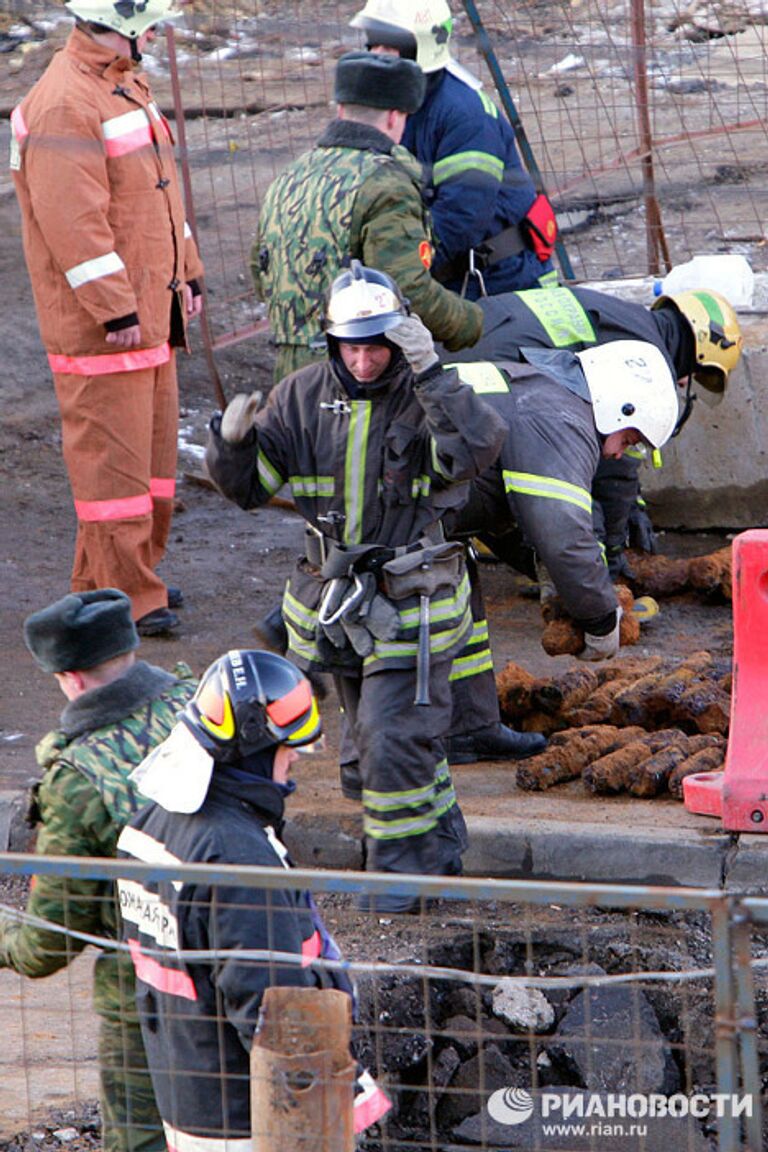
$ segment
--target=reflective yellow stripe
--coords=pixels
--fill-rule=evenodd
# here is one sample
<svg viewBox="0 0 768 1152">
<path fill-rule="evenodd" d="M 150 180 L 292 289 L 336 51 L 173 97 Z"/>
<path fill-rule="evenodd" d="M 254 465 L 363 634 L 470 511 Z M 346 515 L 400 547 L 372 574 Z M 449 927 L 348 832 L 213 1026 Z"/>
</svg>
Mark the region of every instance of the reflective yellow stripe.
<svg viewBox="0 0 768 1152">
<path fill-rule="evenodd" d="M 594 344 L 596 340 L 596 334 L 588 314 L 579 301 L 569 289 L 564 287 L 553 287 L 549 292 L 542 292 L 539 288 L 518 292 L 518 297 L 534 315 L 544 329 L 553 348 L 566 348 L 575 343 Z"/>
<path fill-rule="evenodd" d="M 368 668 L 376 662 L 404 658 L 412 659 L 416 657 L 418 652 L 418 642 L 384 642 L 376 641 L 373 654 L 364 659 L 364 667 Z M 430 635 L 430 653 L 437 654 L 445 651 L 457 643 L 470 625 L 471 616 L 468 608 L 461 621 L 456 627 Z"/>
<path fill-rule="evenodd" d="M 384 812 L 401 808 L 417 808 L 427 804 L 431 804 L 434 798 L 435 787 L 433 782 L 419 789 L 415 789 L 386 793 L 363 789 L 362 800 L 365 806 L 375 811 Z"/>
<path fill-rule="evenodd" d="M 591 515 L 592 511 L 592 497 L 587 490 L 564 481 L 549 477 L 503 470 L 505 492 L 544 498 L 555 499 L 575 505 Z"/>
<path fill-rule="evenodd" d="M 371 417 L 371 401 L 351 401 L 351 407 L 349 432 L 346 449 L 345 470 L 345 503 L 344 542 L 349 543 L 360 543 L 362 539 L 365 496 L 365 474 L 368 440 Z"/>
<path fill-rule="evenodd" d="M 471 655 L 458 657 L 453 660 L 449 679 L 453 682 L 493 670 L 493 662 L 491 650 L 487 648 Z"/>
<path fill-rule="evenodd" d="M 284 483 L 283 479 L 269 460 L 263 451 L 259 449 L 257 455 L 257 469 L 259 480 L 262 486 L 270 495 L 274 495 Z"/>
<path fill-rule="evenodd" d="M 304 606 L 290 591 L 289 585 L 284 593 L 283 604 L 284 615 L 306 629 L 312 631 L 316 628 L 318 621 L 318 612 Z"/>
<path fill-rule="evenodd" d="M 293 497 L 305 496 L 311 498 L 321 496 L 330 497 L 334 495 L 335 484 L 333 476 L 290 476 L 289 481 Z"/>
<path fill-rule="evenodd" d="M 431 478 L 425 474 L 414 479 L 412 483 L 412 498 L 417 499 L 421 496 L 428 497 L 431 489 Z"/>
<path fill-rule="evenodd" d="M 484 111 L 489 115 L 498 120 L 499 111 L 496 105 L 488 95 L 481 90 L 477 90 L 477 94 L 483 106 Z"/>
<path fill-rule="evenodd" d="M 448 180 L 469 172 L 481 171 L 501 183 L 504 176 L 504 164 L 501 158 L 488 153 L 477 151 L 467 151 L 449 156 L 437 162 L 433 167 L 433 183 L 435 187 Z"/>
<path fill-rule="evenodd" d="M 450 476 L 442 466 L 439 459 L 438 452 L 438 447 L 435 440 L 431 438 L 430 445 L 430 452 L 433 466 L 436 472 L 446 480 L 450 480 Z"/>
<path fill-rule="evenodd" d="M 474 363 L 458 363 L 445 365 L 446 368 L 454 368 L 458 373 L 461 382 L 471 387 L 477 394 L 508 393 L 510 389 L 508 380 L 502 371 L 495 365 L 489 362 L 476 362 Z"/>
<path fill-rule="evenodd" d="M 421 818 L 409 818 L 393 821 L 379 821 L 369 816 L 366 809 L 364 812 L 364 833 L 374 839 L 381 840 L 391 840 L 420 835 L 432 830 L 437 826 L 437 813 L 431 812 Z"/>
</svg>

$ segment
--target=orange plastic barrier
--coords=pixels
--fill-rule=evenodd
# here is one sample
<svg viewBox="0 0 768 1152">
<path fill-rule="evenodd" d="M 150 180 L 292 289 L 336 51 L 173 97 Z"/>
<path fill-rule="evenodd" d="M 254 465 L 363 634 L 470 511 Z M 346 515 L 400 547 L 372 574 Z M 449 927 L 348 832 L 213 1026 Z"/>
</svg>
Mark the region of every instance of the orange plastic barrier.
<svg viewBox="0 0 768 1152">
<path fill-rule="evenodd" d="M 695 813 L 720 817 L 725 830 L 768 834 L 768 530 L 754 529 L 738 535 L 733 542 L 733 600 L 734 670 L 727 754 L 723 771 L 691 775 L 683 781 L 684 807 Z"/>
</svg>

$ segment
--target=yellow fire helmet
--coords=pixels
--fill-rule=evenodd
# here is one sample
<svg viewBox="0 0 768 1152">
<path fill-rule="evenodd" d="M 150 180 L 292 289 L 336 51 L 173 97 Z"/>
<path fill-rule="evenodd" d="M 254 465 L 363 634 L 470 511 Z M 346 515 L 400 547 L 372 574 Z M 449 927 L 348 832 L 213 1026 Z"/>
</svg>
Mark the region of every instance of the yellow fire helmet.
<svg viewBox="0 0 768 1152">
<path fill-rule="evenodd" d="M 731 304 L 719 293 L 709 290 L 690 290 L 657 298 L 653 305 L 653 309 L 668 306 L 674 307 L 689 323 L 695 341 L 695 364 L 692 368 L 692 375 L 712 396 L 722 399 L 730 373 L 739 362 L 743 344 L 743 338 L 736 313 Z"/>
</svg>

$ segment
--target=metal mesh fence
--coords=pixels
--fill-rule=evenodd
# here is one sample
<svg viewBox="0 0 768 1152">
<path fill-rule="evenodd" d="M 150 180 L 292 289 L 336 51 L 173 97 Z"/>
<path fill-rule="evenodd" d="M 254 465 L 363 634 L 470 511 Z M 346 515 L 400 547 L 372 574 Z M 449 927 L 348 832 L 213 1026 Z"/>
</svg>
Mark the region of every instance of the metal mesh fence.
<svg viewBox="0 0 768 1152">
<path fill-rule="evenodd" d="M 214 1024 L 221 1043 L 238 1033 L 249 1039 L 258 1019 L 258 997 L 242 998 L 238 987 L 296 984 L 298 971 L 327 986 L 352 977 L 357 985 L 357 1009 L 351 1039 L 359 1070 L 365 1068 L 387 1095 L 392 1107 L 359 1138 L 365 1152 L 482 1149 L 758 1149 L 760 1146 L 760 1072 L 767 1067 L 752 989 L 752 959 L 759 1010 L 765 1005 L 765 928 L 756 924 L 751 940 L 743 905 L 720 892 L 567 884 L 407 879 L 404 891 L 421 894 L 418 916 L 364 915 L 356 910 L 356 893 L 392 890 L 393 879 L 365 874 L 152 865 L 3 856 L 4 913 L 24 907 L 24 881 L 8 892 L 8 875 L 126 876 L 135 892 L 146 882 L 183 881 L 180 914 L 187 926 L 179 939 L 172 965 L 201 987 L 214 989 L 215 1011 L 192 1028 Z M 56 1129 L 98 1140 L 97 1023 L 88 999 L 92 953 L 42 982 L 0 971 L 0 1149 L 40 1146 Z M 212 1118 L 221 1098 L 249 1092 L 248 1077 L 221 1070 L 213 1052 L 214 1084 L 200 1080 L 199 1061 L 186 1067 L 182 1048 L 163 1047 L 171 1033 L 159 1026 L 163 1067 L 179 1095 L 183 1084 L 198 1083 L 204 1119 L 198 1118 L 195 1148 L 223 1148 Z M 342 953 L 342 960 L 304 957 L 284 947 L 292 908 L 310 891 Z M 191 938 L 188 924 L 232 922 L 248 924 L 256 908 L 269 928 L 259 939 Z M 145 955 L 143 977 L 155 990 L 172 987 L 151 965 L 169 964 L 162 947 Z M 254 1115 L 255 1149 L 276 1147 L 268 1119 Z M 305 1129 L 296 1147 L 323 1148 L 316 1131 Z M 169 1009 L 189 1029 L 189 997 Z M 78 932 L 62 936 L 64 949 L 77 947 Z M 118 1070 L 131 1064 L 112 1053 L 112 1063 Z M 170 1117 L 183 1135 L 182 1112 Z"/>
<path fill-rule="evenodd" d="M 610 5 L 598 0 L 567 4 L 538 0 L 514 5 L 488 0 L 455 2 L 454 48 L 460 61 L 476 73 L 501 105 L 507 97 L 519 116 L 542 182 L 557 208 L 568 263 L 576 280 L 646 275 L 698 253 L 735 252 L 746 255 L 757 272 L 766 269 L 764 234 L 768 156 L 766 97 L 768 90 L 764 13 L 745 3 L 624 0 Z M 347 26 L 359 0 L 322 0 L 310 6 L 293 0 L 192 0 L 174 36 L 177 128 L 182 157 L 188 162 L 193 211 L 207 268 L 210 323 L 214 344 L 223 346 L 260 323 L 264 315 L 252 292 L 249 261 L 262 194 L 277 172 L 316 140 L 333 113 L 331 98 L 334 62 L 343 51 L 360 46 L 360 34 Z M 69 26 L 59 6 L 44 0 L 3 0 L 0 28 L 8 74 L 0 83 L 5 113 L 37 76 Z M 173 80 L 164 43 L 146 61 L 152 84 L 165 110 L 174 108 Z M 507 90 L 495 93 L 495 76 L 481 50 L 486 40 Z"/>
</svg>

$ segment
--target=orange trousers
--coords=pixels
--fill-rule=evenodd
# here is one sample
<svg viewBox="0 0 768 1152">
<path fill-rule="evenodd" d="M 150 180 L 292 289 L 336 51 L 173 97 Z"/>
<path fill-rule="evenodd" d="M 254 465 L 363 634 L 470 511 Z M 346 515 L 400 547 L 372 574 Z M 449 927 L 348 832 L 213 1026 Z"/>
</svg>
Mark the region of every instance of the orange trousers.
<svg viewBox="0 0 768 1152">
<path fill-rule="evenodd" d="M 116 587 L 131 597 L 134 620 L 167 605 L 167 589 L 155 570 L 164 555 L 171 524 L 177 459 L 178 403 L 175 357 L 173 352 L 169 361 L 157 367 L 97 376 L 54 373 L 54 383 L 62 421 L 63 453 L 77 513 L 77 533 L 71 584 L 73 592 L 105 587 Z"/>
</svg>

